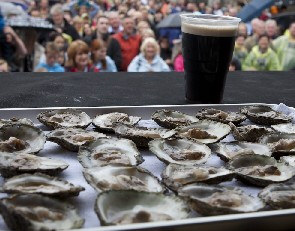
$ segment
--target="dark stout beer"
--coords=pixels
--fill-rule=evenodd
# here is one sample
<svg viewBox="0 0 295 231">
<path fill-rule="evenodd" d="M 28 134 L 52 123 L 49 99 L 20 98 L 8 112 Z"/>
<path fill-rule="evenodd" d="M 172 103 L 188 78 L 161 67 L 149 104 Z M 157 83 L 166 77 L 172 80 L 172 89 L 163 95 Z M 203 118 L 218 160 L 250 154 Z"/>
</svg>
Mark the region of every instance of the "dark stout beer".
<svg viewBox="0 0 295 231">
<path fill-rule="evenodd" d="M 233 52 L 235 39 L 235 35 L 237 30 L 237 26 L 215 26 L 195 25 L 186 23 L 182 23 L 182 40 L 185 74 L 185 82 L 186 98 L 189 102 L 196 103 L 221 103 L 223 95 L 224 85 L 225 87 L 226 77 Z"/>
</svg>

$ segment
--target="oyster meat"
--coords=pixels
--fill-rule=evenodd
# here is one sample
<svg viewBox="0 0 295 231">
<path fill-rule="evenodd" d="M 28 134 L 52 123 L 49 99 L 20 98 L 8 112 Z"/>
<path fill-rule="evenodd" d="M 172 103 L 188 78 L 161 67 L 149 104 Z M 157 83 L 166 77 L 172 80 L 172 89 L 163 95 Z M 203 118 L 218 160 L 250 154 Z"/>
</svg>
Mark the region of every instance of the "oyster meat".
<svg viewBox="0 0 295 231">
<path fill-rule="evenodd" d="M 241 123 L 245 120 L 246 120 L 246 116 L 240 113 L 234 112 L 227 112 L 220 110 L 212 108 L 207 108 L 209 109 L 203 109 L 199 112 L 196 115 L 197 118 L 202 119 L 207 119 L 216 121 L 224 123 L 230 123 L 230 122 L 237 125 Z"/>
<path fill-rule="evenodd" d="M 17 154 L 22 153 L 32 153 L 30 154 L 36 153 L 43 149 L 46 139 L 44 132 L 40 129 L 30 125 L 22 124 L 7 124 L 0 127 L 0 152 Z"/>
<path fill-rule="evenodd" d="M 112 190 L 126 190 L 130 189 L 138 191 L 157 192 L 162 192 L 166 189 L 159 181 L 158 179 L 146 170 L 142 168 L 138 167 L 128 166 L 115 166 L 107 165 L 109 166 L 101 167 L 84 169 L 83 172 L 85 178 L 90 185 L 98 192 Z"/>
<path fill-rule="evenodd" d="M 47 135 L 47 140 L 50 141 L 54 142 L 58 144 L 64 148 L 71 151 L 77 152 L 79 149 L 79 147 L 89 142 L 95 141 L 96 139 L 104 137 L 108 137 L 102 133 L 95 132 L 93 131 L 89 131 L 79 128 L 61 128 L 52 131 L 48 134 Z"/>
<path fill-rule="evenodd" d="M 84 223 L 84 219 L 79 216 L 76 209 L 71 205 L 65 202 L 52 198 L 40 195 L 34 194 L 19 194 L 11 197 L 0 199 L 0 211 L 7 225 L 11 230 L 34 231 L 68 230 L 82 227 Z"/>
<path fill-rule="evenodd" d="M 136 146 L 132 141 L 127 139 L 109 138 L 102 138 L 85 145 L 81 146 L 78 153 L 78 159 L 84 168 L 89 168 L 103 166 L 113 164 L 127 165 L 128 166 L 134 165 L 138 165 L 144 161 L 140 154 Z"/>
<path fill-rule="evenodd" d="M 85 190 L 82 186 L 75 186 L 67 181 L 63 180 L 43 174 L 39 173 L 33 174 L 24 174 L 12 177 L 6 180 L 2 187 L 2 191 L 6 193 L 20 194 L 24 193 L 25 194 L 40 194 L 50 196 L 63 197 L 74 196 L 78 196 L 80 192 Z"/>
<path fill-rule="evenodd" d="M 74 109 L 69 109 L 71 108 L 67 109 L 61 109 L 53 110 L 42 112 L 41 113 L 37 115 L 37 119 L 42 123 L 48 127 L 52 129 L 60 128 L 64 127 L 67 128 L 71 127 L 80 128 L 85 128 L 89 126 L 89 125 L 92 121 L 88 115 L 80 110 Z"/>
<path fill-rule="evenodd" d="M 284 182 L 290 179 L 294 176 L 294 172 L 293 168 L 282 163 L 277 162 L 273 157 L 264 156 L 264 155 L 243 154 L 235 157 L 229 162 L 229 168 L 233 170 L 237 174 L 237 178 L 243 182 L 263 187 L 273 183 L 279 183 Z"/>
<path fill-rule="evenodd" d="M 203 215 L 220 215 L 227 214 L 240 213 L 253 212 L 261 210 L 265 207 L 264 203 L 257 197 L 253 197 L 244 193 L 243 191 L 237 188 L 230 188 L 219 186 L 212 186 L 200 184 L 191 184 L 183 187 L 178 190 L 179 196 L 189 197 L 191 206 L 194 210 Z"/>
<path fill-rule="evenodd" d="M 204 144 L 193 140 L 183 139 L 156 139 L 149 142 L 149 150 L 155 154 L 157 158 L 166 163 L 172 163 L 184 165 L 193 165 L 203 163 L 205 163 L 209 157 L 211 153 L 210 148 Z"/>
<path fill-rule="evenodd" d="M 34 124 L 30 119 L 24 118 L 16 118 L 14 117 L 10 119 L 0 119 L 0 127 L 4 126 L 2 125 L 11 124 L 25 124 L 29 125 L 34 126 Z"/>
<path fill-rule="evenodd" d="M 292 121 L 292 118 L 286 115 L 281 113 L 274 110 L 270 107 L 265 105 L 254 105 L 250 106 L 247 106 L 240 109 L 241 113 L 245 114 L 246 116 L 251 122 L 262 125 L 271 125 L 283 123 L 288 123 Z"/>
<path fill-rule="evenodd" d="M 212 145 L 212 151 L 213 151 L 224 161 L 230 161 L 233 157 L 244 154 L 253 154 L 271 156 L 272 154 L 271 149 L 266 145 L 254 143 L 246 142 L 232 141 L 234 142 L 224 143 L 219 143 Z"/>
<path fill-rule="evenodd" d="M 294 180 L 290 182 L 282 183 L 278 184 L 274 184 L 270 185 L 262 190 L 259 194 L 259 197 L 274 209 L 284 209 L 295 208 L 295 185 Z"/>
<path fill-rule="evenodd" d="M 186 126 L 179 127 L 175 129 L 177 137 L 178 136 L 184 138 L 188 138 L 193 139 L 206 144 L 213 143 L 215 143 L 227 136 L 230 132 L 231 130 L 229 125 L 214 121 L 206 120 L 200 120 L 200 121 L 190 125 Z"/>
<path fill-rule="evenodd" d="M 274 133 L 276 134 L 271 134 L 261 137 L 259 140 L 260 143 L 268 145 L 272 150 L 274 156 L 276 157 L 284 155 L 290 155 L 295 154 L 295 134 L 279 133 Z"/>
<path fill-rule="evenodd" d="M 295 134 L 295 124 L 290 123 L 287 123 L 283 124 L 279 124 L 270 126 L 274 129 L 274 130 L 278 132 L 291 134 Z"/>
<path fill-rule="evenodd" d="M 38 172 L 50 175 L 55 175 L 61 172 L 67 168 L 68 164 L 61 160 L 50 158 L 45 157 L 41 157 L 29 154 L 23 154 L 13 155 L 4 153 L 0 153 L 0 172 L 3 177 L 9 177 L 20 174 L 25 173 L 33 173 Z"/>
<path fill-rule="evenodd" d="M 139 127 L 134 127 L 122 124 L 118 124 L 115 128 L 115 132 L 118 136 L 132 140 L 136 145 L 139 148 L 148 148 L 148 144 L 151 140 L 159 138 L 167 138 L 172 136 L 176 133 L 174 131 L 166 129 L 151 128 Z"/>
<path fill-rule="evenodd" d="M 162 174 L 162 179 L 165 184 L 172 190 L 177 191 L 181 187 L 188 184 L 197 183 L 217 184 L 226 181 L 231 181 L 234 176 L 233 172 L 225 168 L 219 168 L 208 166 L 203 165 L 193 166 L 188 166 L 173 164 L 169 164 L 165 169 Z"/>
<path fill-rule="evenodd" d="M 280 158 L 280 162 L 281 161 L 285 163 L 290 166 L 295 167 L 295 156 L 283 156 Z"/>
<path fill-rule="evenodd" d="M 173 196 L 166 196 L 161 193 L 155 193 L 141 192 L 129 190 L 118 190 L 114 191 L 107 191 L 100 194 L 97 198 L 95 205 L 95 210 L 100 220 L 102 225 L 118 225 L 136 223 L 150 222 L 172 220 L 177 220 L 187 218 L 189 215 L 190 210 L 185 201 L 179 197 Z"/>
<path fill-rule="evenodd" d="M 233 135 L 236 140 L 241 141 L 254 142 L 258 142 L 259 138 L 260 138 L 264 135 L 266 135 L 274 132 L 273 131 L 273 130 L 269 128 L 264 127 L 260 127 L 256 125 L 249 125 L 238 127 L 231 123 L 229 123 Z"/>
<path fill-rule="evenodd" d="M 121 123 L 132 126 L 137 124 L 141 119 L 141 117 L 131 116 L 125 113 L 114 112 L 112 113 L 98 115 L 94 118 L 92 122 L 96 129 L 102 132 L 114 132 L 114 127 L 115 123 Z"/>
<path fill-rule="evenodd" d="M 197 122 L 200 120 L 196 118 L 196 117 L 188 115 L 184 113 L 178 111 L 163 109 L 162 110 L 158 110 L 152 114 L 152 118 L 158 125 L 168 129 L 173 129 L 177 127 L 178 126 L 185 126 L 195 122 Z"/>
</svg>

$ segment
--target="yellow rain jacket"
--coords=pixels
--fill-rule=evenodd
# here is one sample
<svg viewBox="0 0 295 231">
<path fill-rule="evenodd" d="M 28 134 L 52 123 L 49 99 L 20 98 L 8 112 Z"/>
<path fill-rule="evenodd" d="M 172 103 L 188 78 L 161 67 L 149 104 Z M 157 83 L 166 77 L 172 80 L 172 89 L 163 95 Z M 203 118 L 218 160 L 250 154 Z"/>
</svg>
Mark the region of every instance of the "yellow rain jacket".
<svg viewBox="0 0 295 231">
<path fill-rule="evenodd" d="M 283 35 L 273 41 L 273 45 L 278 56 L 280 63 L 281 69 L 284 70 L 288 70 L 295 69 L 295 39 L 292 39 L 290 35 L 289 36 Z"/>
</svg>

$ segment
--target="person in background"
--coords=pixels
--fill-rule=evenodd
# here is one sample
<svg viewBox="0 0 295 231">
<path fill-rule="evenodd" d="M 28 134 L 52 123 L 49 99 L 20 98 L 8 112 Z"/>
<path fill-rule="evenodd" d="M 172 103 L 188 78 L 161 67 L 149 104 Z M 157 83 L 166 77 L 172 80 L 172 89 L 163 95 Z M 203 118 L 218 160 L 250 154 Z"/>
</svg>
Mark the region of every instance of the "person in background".
<svg viewBox="0 0 295 231">
<path fill-rule="evenodd" d="M 67 51 L 68 60 L 66 61 L 65 65 L 66 71 L 71 72 L 97 72 L 100 70 L 99 69 L 95 67 L 92 63 L 91 59 L 89 57 L 89 48 L 87 44 L 83 41 L 81 40 L 77 40 L 73 42 L 72 42 L 69 47 Z"/>
<path fill-rule="evenodd" d="M 170 71 L 169 67 L 164 60 L 160 57 L 159 52 L 160 54 L 160 48 L 157 42 L 154 38 L 148 38 L 143 41 L 143 42 L 140 48 L 141 52 L 141 53 L 134 58 L 128 67 L 128 72 L 161 72 Z"/>
<path fill-rule="evenodd" d="M 246 39 L 248 35 L 247 27 L 245 23 L 241 22 L 240 24 L 239 22 L 238 33 L 239 35 L 243 35 Z"/>
<path fill-rule="evenodd" d="M 140 35 L 136 34 L 135 31 L 135 24 L 133 19 L 128 16 L 124 18 L 123 23 L 123 31 L 118 33 L 113 36 L 113 38 L 117 39 L 120 45 L 122 57 L 122 61 L 120 69 L 120 71 L 127 71 L 127 68 L 130 63 L 133 59 L 139 52 L 140 45 L 141 43 L 141 39 Z"/>
<path fill-rule="evenodd" d="M 223 15 L 223 11 L 221 9 L 221 1 L 219 0 L 214 0 L 213 4 L 212 8 L 213 6 L 213 14 L 216 15 L 221 16 Z"/>
<path fill-rule="evenodd" d="M 273 40 L 277 38 L 278 36 L 278 28 L 277 24 L 275 20 L 270 19 L 266 21 L 265 25 L 265 29 L 266 33 L 271 40 Z"/>
<path fill-rule="evenodd" d="M 235 44 L 234 53 L 233 53 L 236 58 L 241 62 L 239 63 L 244 63 L 245 60 L 248 54 L 248 52 L 245 46 L 244 47 L 245 39 L 244 35 L 238 35 L 236 38 Z"/>
<path fill-rule="evenodd" d="M 102 72 L 117 72 L 117 69 L 115 64 L 113 60 L 108 56 L 107 55 L 107 49 L 105 44 L 103 40 L 99 39 L 96 39 L 91 42 L 91 57 L 94 65 Z"/>
<path fill-rule="evenodd" d="M 172 53 L 171 49 L 169 45 L 169 41 L 168 38 L 164 37 L 162 37 L 159 39 L 160 51 L 160 56 L 166 63 L 169 67 L 173 67 L 171 57 L 172 59 Z"/>
<path fill-rule="evenodd" d="M 40 0 L 39 5 L 39 7 L 40 17 L 45 19 L 48 18 L 49 14 L 49 4 L 48 0 Z"/>
<path fill-rule="evenodd" d="M 3 59 L 0 59 L 0 72 L 8 72 L 9 71 L 9 67 L 7 62 Z"/>
<path fill-rule="evenodd" d="M 253 19 L 251 23 L 253 28 L 253 35 L 248 37 L 245 41 L 245 47 L 247 48 L 248 52 L 250 52 L 252 48 L 258 44 L 258 40 L 260 36 L 265 34 L 265 24 L 262 20 L 258 19 Z"/>
<path fill-rule="evenodd" d="M 52 42 L 48 42 L 46 45 L 45 50 L 46 62 L 40 62 L 36 69 L 43 68 L 45 68 L 49 71 L 47 72 L 64 72 L 64 68 L 58 63 L 59 50 L 57 46 Z"/>
<path fill-rule="evenodd" d="M 289 35 L 283 35 L 279 37 L 272 42 L 274 48 L 278 55 L 281 67 L 283 71 L 291 70 L 295 68 L 295 22 L 294 22 L 290 24 L 289 31 Z"/>
<path fill-rule="evenodd" d="M 78 15 L 74 17 L 73 20 L 73 25 L 75 29 L 78 33 L 81 39 L 83 37 L 84 33 L 84 24 L 83 19 L 79 16 Z"/>
<path fill-rule="evenodd" d="M 108 32 L 112 35 L 118 33 L 122 31 L 123 31 L 123 26 L 121 24 L 121 20 L 119 16 L 119 13 L 116 11 L 112 11 L 110 12 L 109 12 L 107 16 L 108 16 L 110 27 L 109 25 Z"/>
<path fill-rule="evenodd" d="M 155 34 L 153 30 L 152 29 L 148 29 L 144 31 L 143 31 L 142 35 L 141 33 L 142 41 L 145 40 L 145 39 L 150 37 L 155 38 Z"/>
<path fill-rule="evenodd" d="M 182 52 L 182 46 L 181 39 L 175 39 L 173 42 L 174 46 L 173 47 L 172 55 L 173 65 L 173 69 L 177 72 L 183 72 L 184 70 L 184 62 Z"/>
<path fill-rule="evenodd" d="M 58 63 L 63 67 L 64 67 L 66 59 L 66 54 L 64 49 L 59 49 L 57 63 Z"/>
<path fill-rule="evenodd" d="M 229 71 L 240 71 L 241 69 L 241 63 L 234 55 L 231 62 L 230 61 Z"/>
<path fill-rule="evenodd" d="M 270 42 L 269 38 L 266 34 L 260 36 L 258 42 L 258 46 L 254 46 L 252 50 L 247 57 L 244 62 L 243 66 L 243 70 L 267 71 L 275 71 L 280 70 L 280 66 L 278 57 L 276 53 L 270 48 Z"/>
</svg>

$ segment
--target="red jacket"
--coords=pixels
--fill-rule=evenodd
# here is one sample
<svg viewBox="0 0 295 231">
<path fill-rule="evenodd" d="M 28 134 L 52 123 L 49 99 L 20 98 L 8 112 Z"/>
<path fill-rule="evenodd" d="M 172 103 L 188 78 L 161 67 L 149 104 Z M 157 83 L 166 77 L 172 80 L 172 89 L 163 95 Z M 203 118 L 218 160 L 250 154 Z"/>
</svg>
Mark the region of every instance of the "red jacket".
<svg viewBox="0 0 295 231">
<path fill-rule="evenodd" d="M 122 60 L 120 71 L 127 71 L 127 68 L 128 66 L 136 55 L 139 53 L 139 50 L 141 42 L 141 38 L 139 35 L 135 34 L 128 37 L 121 32 L 120 32 L 112 36 L 119 42 L 121 48 Z"/>
</svg>

